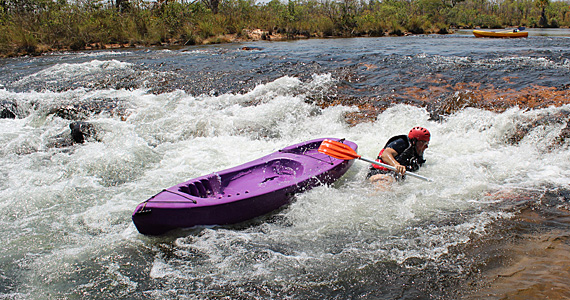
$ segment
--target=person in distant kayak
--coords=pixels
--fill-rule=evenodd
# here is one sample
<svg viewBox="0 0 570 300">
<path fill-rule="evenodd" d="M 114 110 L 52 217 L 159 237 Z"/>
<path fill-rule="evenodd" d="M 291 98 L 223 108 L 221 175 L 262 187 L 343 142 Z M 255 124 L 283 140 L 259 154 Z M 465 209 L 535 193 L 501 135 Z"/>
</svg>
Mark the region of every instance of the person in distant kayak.
<svg viewBox="0 0 570 300">
<path fill-rule="evenodd" d="M 385 183 L 392 183 L 397 180 L 404 180 L 406 171 L 416 171 L 426 162 L 423 158 L 423 153 L 428 147 L 431 135 L 429 131 L 422 127 L 413 127 L 407 135 L 401 135 L 395 136 L 389 139 L 385 146 L 380 152 L 376 161 L 393 166 L 397 171 L 395 172 L 384 167 L 372 164 L 366 177 L 371 182 L 380 184 Z"/>
</svg>

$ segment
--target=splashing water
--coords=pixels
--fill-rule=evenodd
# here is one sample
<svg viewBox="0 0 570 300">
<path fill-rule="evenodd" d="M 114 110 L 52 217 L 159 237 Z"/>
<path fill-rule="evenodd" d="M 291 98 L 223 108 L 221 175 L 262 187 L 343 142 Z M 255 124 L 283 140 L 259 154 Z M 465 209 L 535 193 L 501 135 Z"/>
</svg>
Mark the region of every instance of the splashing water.
<svg viewBox="0 0 570 300">
<path fill-rule="evenodd" d="M 131 62 L 119 62 L 120 55 L 114 55 L 106 64 L 99 61 L 60 63 L 19 79 L 0 93 L 1 100 L 17 101 L 23 116 L 15 119 L 0 119 L 1 161 L 0 227 L 1 247 L 0 296 L 8 299 L 73 298 L 256 298 L 411 298 L 428 294 L 447 299 L 480 261 L 461 250 L 487 237 L 501 235 L 500 224 L 514 218 L 522 202 L 496 196 L 498 192 L 566 188 L 570 178 L 568 141 L 555 144 L 566 123 L 552 122 L 533 127 L 516 143 L 508 142 L 521 126 L 543 117 L 568 113 L 570 106 L 550 107 L 531 111 L 514 107 L 498 113 L 469 107 L 447 116 L 443 122 L 433 121 L 427 109 L 404 104 L 391 105 L 372 121 L 348 126 L 345 116 L 359 109 L 348 104 L 322 107 L 311 100 L 343 85 L 335 72 L 314 73 L 310 76 L 281 76 L 255 86 L 246 93 L 193 94 L 183 89 L 151 94 L 152 87 L 114 88 L 107 84 L 78 87 L 70 83 L 75 76 L 87 81 L 119 73 L 121 78 L 144 73 Z M 262 218 L 237 226 L 188 229 L 163 237 L 144 237 L 137 232 L 129 217 L 136 205 L 164 188 L 194 177 L 241 164 L 300 141 L 322 137 L 343 137 L 358 143 L 361 156 L 373 159 L 391 136 L 405 133 L 415 125 L 429 128 L 433 136 L 426 154 L 427 164 L 417 173 L 435 179 L 430 183 L 410 178 L 386 191 L 377 191 L 364 180 L 368 165 L 360 160 L 334 185 L 322 186 L 297 196 L 293 204 Z M 69 121 L 53 112 L 60 106 L 91 99 L 115 99 L 123 109 L 119 112 L 102 110 L 84 117 L 97 128 L 97 135 L 83 144 L 53 148 L 53 138 L 66 132 Z M 523 64 L 542 63 L 531 59 Z M 556 63 L 552 68 L 566 68 Z M 568 201 L 558 204 L 568 208 Z M 35 89 L 42 84 L 47 90 Z M 26 85 L 32 90 L 22 92 Z"/>
</svg>

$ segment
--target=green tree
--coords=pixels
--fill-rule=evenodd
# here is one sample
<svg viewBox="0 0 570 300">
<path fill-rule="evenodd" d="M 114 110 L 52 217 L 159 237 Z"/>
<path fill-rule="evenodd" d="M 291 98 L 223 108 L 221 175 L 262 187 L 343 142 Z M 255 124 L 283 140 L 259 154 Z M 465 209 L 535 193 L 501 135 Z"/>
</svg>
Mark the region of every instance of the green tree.
<svg viewBox="0 0 570 300">
<path fill-rule="evenodd" d="M 202 0 L 205 6 L 212 11 L 213 14 L 218 14 L 219 12 L 219 7 L 220 1 L 218 0 Z"/>
<path fill-rule="evenodd" d="M 548 25 L 548 21 L 545 12 L 547 6 L 549 6 L 550 2 L 549 0 L 536 0 L 535 4 L 540 10 L 541 8 L 541 16 L 539 22 L 539 26 L 543 27 L 547 27 Z"/>
</svg>

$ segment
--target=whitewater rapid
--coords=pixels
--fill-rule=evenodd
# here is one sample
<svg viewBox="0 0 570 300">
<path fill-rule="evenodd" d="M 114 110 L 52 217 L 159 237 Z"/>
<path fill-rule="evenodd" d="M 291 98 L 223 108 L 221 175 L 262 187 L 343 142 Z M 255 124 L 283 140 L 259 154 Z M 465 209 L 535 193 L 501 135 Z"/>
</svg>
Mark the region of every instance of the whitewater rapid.
<svg viewBox="0 0 570 300">
<path fill-rule="evenodd" d="M 440 121 L 431 120 L 427 109 L 398 103 L 379 114 L 375 121 L 349 125 L 344 116 L 359 109 L 348 105 L 320 107 L 310 99 L 340 84 L 331 73 L 316 73 L 306 79 L 287 76 L 256 85 L 250 92 L 194 95 L 181 90 L 154 94 L 145 88 L 119 89 L 109 88 L 26 91 L 0 90 L 0 100 L 18 101 L 21 117 L 14 119 L 0 119 L 0 228 L 1 250 L 0 297 L 10 299 L 32 299 L 69 297 L 164 298 L 204 299 L 213 296 L 267 298 L 334 295 L 327 287 L 353 284 L 345 276 L 375 277 L 380 271 L 400 268 L 418 270 L 434 268 L 462 274 L 462 255 L 452 249 L 488 232 L 490 223 L 513 217 L 512 205 L 496 195 L 500 192 L 566 186 L 570 180 L 568 141 L 554 148 L 550 147 L 566 124 L 554 123 L 535 126 L 517 143 L 507 142 L 520 126 L 540 117 L 569 112 L 570 106 L 552 107 L 530 111 L 514 107 L 500 113 L 473 108 L 462 109 Z M 191 229 L 164 238 L 139 235 L 130 219 L 136 205 L 165 188 L 194 177 L 235 166 L 299 142 L 320 137 L 338 137 L 357 142 L 361 156 L 373 159 L 391 136 L 406 133 L 415 125 L 429 128 L 433 136 L 425 155 L 427 162 L 418 174 L 434 179 L 432 183 L 410 178 L 387 191 L 377 191 L 364 180 L 369 165 L 359 160 L 340 181 L 330 186 L 322 186 L 297 196 L 293 204 L 244 226 L 214 227 Z M 85 143 L 64 147 L 53 147 L 53 138 L 68 132 L 69 121 L 53 113 L 58 107 L 95 99 L 113 99 L 121 112 L 103 111 L 85 118 L 98 132 Z M 18 86 L 54 80 L 62 76 L 97 76 L 120 69 L 133 74 L 131 63 L 94 61 L 62 64 L 19 78 Z M 370 279 L 362 279 L 359 291 L 372 289 Z"/>
</svg>

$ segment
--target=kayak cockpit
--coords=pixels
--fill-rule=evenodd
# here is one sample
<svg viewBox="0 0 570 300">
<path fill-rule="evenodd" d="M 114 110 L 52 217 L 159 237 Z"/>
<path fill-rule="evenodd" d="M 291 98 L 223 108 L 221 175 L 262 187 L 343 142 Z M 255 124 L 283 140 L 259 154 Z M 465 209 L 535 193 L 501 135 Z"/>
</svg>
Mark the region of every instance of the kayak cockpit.
<svg viewBox="0 0 570 300">
<path fill-rule="evenodd" d="M 204 198 L 221 198 L 225 196 L 234 195 L 247 194 L 252 190 L 258 190 L 266 188 L 272 188 L 278 185 L 283 185 L 294 180 L 303 174 L 303 165 L 297 161 L 285 158 L 277 158 L 272 160 L 247 167 L 238 170 L 221 173 L 213 173 L 194 181 L 184 183 L 178 186 L 178 191 L 182 192 L 195 197 Z"/>
<path fill-rule="evenodd" d="M 190 195 L 196 197 L 202 198 L 215 197 L 221 190 L 220 185 L 221 187 L 221 182 L 220 178 L 216 174 L 212 174 L 212 176 L 205 178 L 192 182 L 185 184 L 179 186 L 179 191 Z"/>
</svg>

